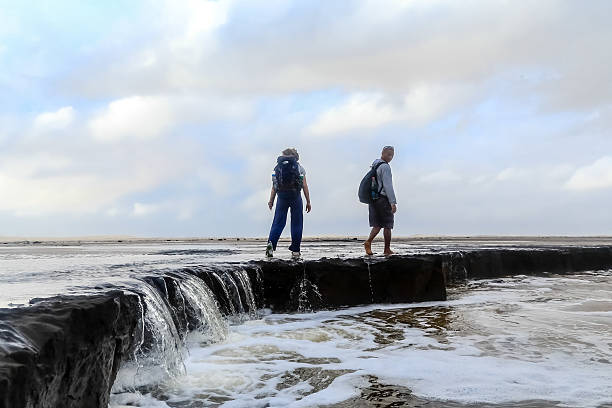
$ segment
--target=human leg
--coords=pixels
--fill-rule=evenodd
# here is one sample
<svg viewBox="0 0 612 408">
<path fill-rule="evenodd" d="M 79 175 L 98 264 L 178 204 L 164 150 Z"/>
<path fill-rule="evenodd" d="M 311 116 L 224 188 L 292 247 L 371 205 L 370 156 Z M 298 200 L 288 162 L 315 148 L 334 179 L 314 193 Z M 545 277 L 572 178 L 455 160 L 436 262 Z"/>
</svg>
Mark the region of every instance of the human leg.
<svg viewBox="0 0 612 408">
<path fill-rule="evenodd" d="M 370 234 L 368 238 L 364 243 L 364 247 L 367 255 L 373 255 L 373 253 L 371 249 L 371 245 L 373 241 L 380 231 L 382 229 L 379 227 L 372 227 Z"/>
<path fill-rule="evenodd" d="M 387 255 L 392 255 L 394 252 L 390 249 L 392 234 L 392 229 L 390 228 L 384 228 L 383 232 L 385 245 L 384 250 L 384 254 Z"/>
<path fill-rule="evenodd" d="M 297 196 L 292 199 L 290 204 L 291 216 L 291 234 L 292 242 L 289 248 L 292 252 L 300 252 L 303 230 L 303 203 L 300 192 L 298 192 Z"/>
<path fill-rule="evenodd" d="M 273 246 L 274 250 L 276 250 L 277 244 L 279 239 L 286 224 L 287 214 L 289 206 L 288 205 L 288 201 L 280 194 L 278 194 L 276 205 L 275 213 L 270 232 L 269 237 L 269 242 L 271 242 Z"/>
</svg>

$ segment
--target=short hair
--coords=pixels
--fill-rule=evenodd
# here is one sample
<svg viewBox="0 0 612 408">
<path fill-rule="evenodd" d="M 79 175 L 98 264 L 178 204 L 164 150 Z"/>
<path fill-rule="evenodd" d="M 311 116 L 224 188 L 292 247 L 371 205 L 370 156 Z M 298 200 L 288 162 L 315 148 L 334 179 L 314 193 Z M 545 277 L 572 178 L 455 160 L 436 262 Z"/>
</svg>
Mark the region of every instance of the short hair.
<svg viewBox="0 0 612 408">
<path fill-rule="evenodd" d="M 382 150 L 383 152 L 389 150 L 393 150 L 394 152 L 394 147 L 389 145 L 385 146 L 384 146 Z"/>
<path fill-rule="evenodd" d="M 299 155 L 296 148 L 288 148 L 284 150 L 283 149 L 282 154 L 285 156 L 292 156 L 299 160 Z"/>
</svg>

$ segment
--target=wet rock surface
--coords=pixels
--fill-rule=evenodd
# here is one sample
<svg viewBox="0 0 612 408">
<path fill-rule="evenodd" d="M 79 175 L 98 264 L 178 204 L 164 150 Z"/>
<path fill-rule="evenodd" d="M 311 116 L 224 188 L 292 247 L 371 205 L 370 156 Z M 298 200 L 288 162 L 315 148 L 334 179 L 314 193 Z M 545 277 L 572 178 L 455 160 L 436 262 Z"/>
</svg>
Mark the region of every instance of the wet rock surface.
<svg viewBox="0 0 612 408">
<path fill-rule="evenodd" d="M 445 254 L 434 255 L 441 259 L 448 283 L 459 283 L 469 279 L 493 278 L 516 275 L 566 274 L 567 273 L 608 269 L 612 267 L 612 246 L 590 247 L 577 247 L 508 248 L 485 249 L 466 251 L 458 251 Z"/>
<path fill-rule="evenodd" d="M 37 302 L 27 308 L 0 310 L 0 408 L 107 407 L 109 393 L 122 360 L 131 352 L 138 319 L 138 297 L 116 291 L 95 296 L 59 297 Z"/>
<path fill-rule="evenodd" d="M 375 303 L 401 303 L 442 300 L 446 300 L 446 285 L 441 260 L 434 257 L 408 256 L 396 256 L 385 259 L 376 258 L 354 259 L 325 259 L 301 262 L 271 261 L 258 263 L 263 273 L 264 295 L 264 304 L 276 311 L 305 311 Z"/>
</svg>

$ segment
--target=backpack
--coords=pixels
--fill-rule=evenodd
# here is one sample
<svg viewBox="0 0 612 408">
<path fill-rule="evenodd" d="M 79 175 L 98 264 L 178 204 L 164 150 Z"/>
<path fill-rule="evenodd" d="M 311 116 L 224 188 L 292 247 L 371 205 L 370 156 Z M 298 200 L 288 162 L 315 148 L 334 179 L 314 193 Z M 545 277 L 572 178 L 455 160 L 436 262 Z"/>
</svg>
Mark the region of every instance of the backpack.
<svg viewBox="0 0 612 408">
<path fill-rule="evenodd" d="M 295 157 L 280 156 L 277 160 L 277 164 L 274 170 L 276 176 L 278 191 L 298 191 L 301 187 L 301 178 L 299 165 Z"/>
<path fill-rule="evenodd" d="M 377 173 L 379 166 L 387 162 L 382 161 L 378 163 L 369 170 L 364 177 L 361 182 L 359 186 L 358 194 L 359 200 L 362 203 L 368 204 L 373 202 L 379 198 L 382 186 L 379 188 Z"/>
</svg>

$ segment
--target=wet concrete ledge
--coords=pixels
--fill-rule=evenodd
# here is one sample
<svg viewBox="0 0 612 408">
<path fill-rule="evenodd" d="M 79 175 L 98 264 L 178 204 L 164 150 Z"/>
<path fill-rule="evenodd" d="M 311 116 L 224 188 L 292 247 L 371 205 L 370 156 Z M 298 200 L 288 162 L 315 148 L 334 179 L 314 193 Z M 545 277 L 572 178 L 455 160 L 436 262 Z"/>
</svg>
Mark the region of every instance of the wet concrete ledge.
<svg viewBox="0 0 612 408">
<path fill-rule="evenodd" d="M 139 318 L 138 297 L 118 291 L 112 291 L 101 295 L 89 296 L 57 297 L 42 301 L 33 300 L 33 306 L 14 309 L 0 309 L 0 408 L 107 407 L 110 391 L 121 362 L 133 351 L 134 344 L 133 340 Z"/>
<path fill-rule="evenodd" d="M 517 275 L 532 275 L 563 274 L 612 268 L 612 246 L 588 247 L 567 246 L 563 247 L 527 247 L 478 249 L 415 255 L 396 255 L 389 257 L 366 257 L 355 259 L 325 258 L 313 261 L 291 261 L 275 260 L 256 262 L 263 272 L 263 305 L 277 311 L 313 310 L 376 303 L 404 303 L 445 300 L 447 286 L 462 283 L 470 279 L 494 278 Z"/>
<path fill-rule="evenodd" d="M 446 300 L 446 278 L 440 260 L 433 257 L 411 256 L 395 256 L 387 258 L 343 259 L 324 258 L 314 261 L 295 262 L 274 260 L 256 263 L 261 269 L 263 277 L 263 305 L 275 311 L 306 311 L 378 303 L 403 303 L 442 300 Z"/>
</svg>

